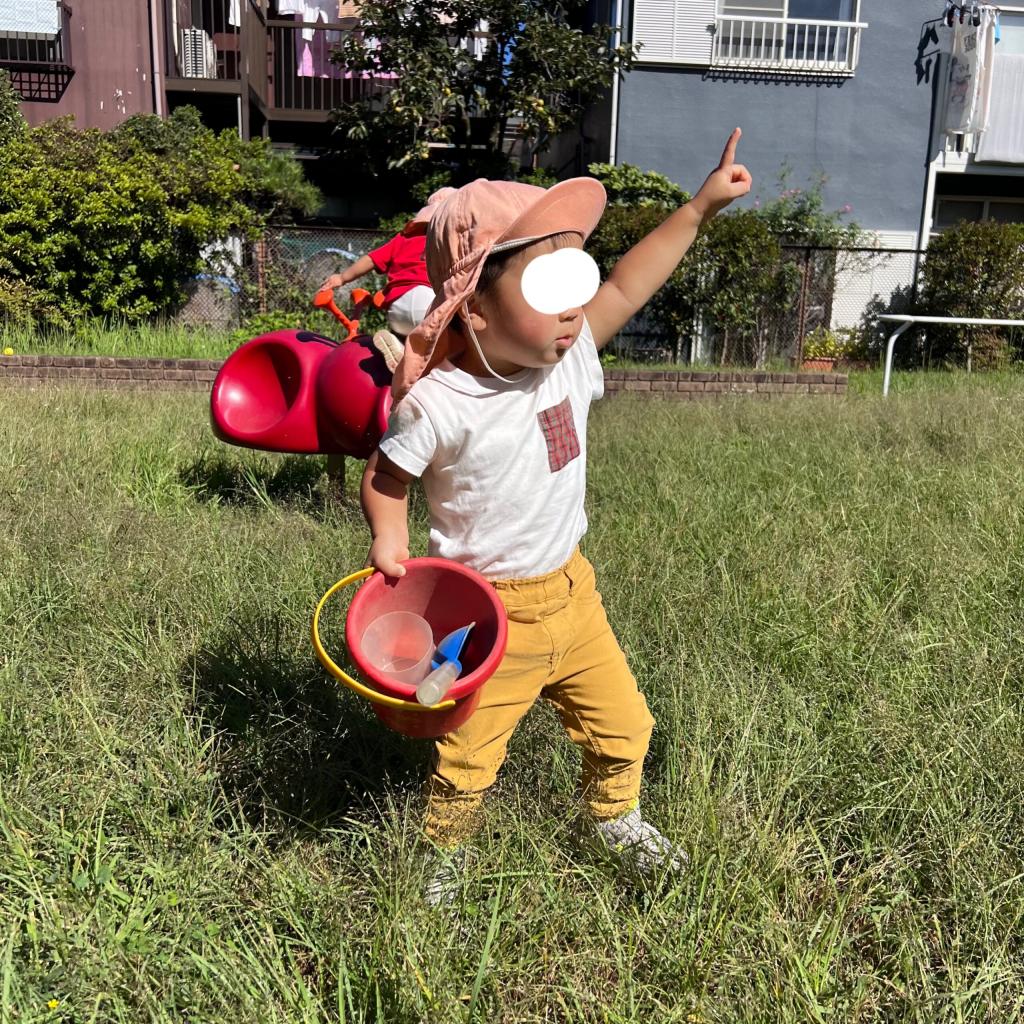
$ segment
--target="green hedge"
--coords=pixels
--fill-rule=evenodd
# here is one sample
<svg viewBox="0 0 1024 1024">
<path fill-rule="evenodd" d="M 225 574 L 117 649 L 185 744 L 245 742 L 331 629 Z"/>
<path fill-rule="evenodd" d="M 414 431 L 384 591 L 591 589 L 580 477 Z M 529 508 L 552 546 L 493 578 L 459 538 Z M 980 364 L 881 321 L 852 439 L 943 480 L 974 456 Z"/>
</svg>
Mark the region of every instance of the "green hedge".
<svg viewBox="0 0 1024 1024">
<path fill-rule="evenodd" d="M 298 162 L 271 151 L 265 139 L 244 143 L 231 131 L 216 134 L 203 125 L 195 109 L 182 107 L 165 120 L 152 115 L 133 116 L 111 132 L 76 129 L 71 118 L 55 119 L 30 129 L 21 118 L 8 79 L 0 73 L 0 320 L 65 328 L 84 317 L 100 316 L 134 323 L 171 310 L 180 300 L 182 283 L 205 267 L 202 249 L 233 234 L 254 235 L 272 218 L 312 212 L 320 202 L 319 192 L 306 182 Z"/>
<path fill-rule="evenodd" d="M 942 233 L 930 243 L 923 267 L 916 311 L 926 315 L 1000 319 L 1024 319 L 1024 225 L 990 222 L 962 223 Z M 919 336 L 918 358 L 930 363 L 960 365 L 966 360 L 969 345 L 973 365 L 997 365 L 1020 357 L 1024 341 L 1024 331 L 1013 329 L 950 326 L 930 328 Z"/>
</svg>

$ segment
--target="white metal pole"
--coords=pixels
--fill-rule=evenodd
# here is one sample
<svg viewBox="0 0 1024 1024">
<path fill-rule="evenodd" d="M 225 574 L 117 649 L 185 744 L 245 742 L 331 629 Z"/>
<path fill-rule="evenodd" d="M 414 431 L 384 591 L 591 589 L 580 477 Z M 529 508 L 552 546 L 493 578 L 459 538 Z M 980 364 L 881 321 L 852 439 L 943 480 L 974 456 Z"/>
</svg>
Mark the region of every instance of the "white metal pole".
<svg viewBox="0 0 1024 1024">
<path fill-rule="evenodd" d="M 619 93 L 619 72 L 615 73 L 612 85 L 609 154 L 608 163 L 615 166 L 617 158 L 617 132 Z M 613 39 L 613 47 L 618 47 L 621 42 L 621 31 L 623 0 L 614 0 L 614 9 L 613 24 L 614 28 Z"/>
<path fill-rule="evenodd" d="M 154 113 L 161 118 L 165 116 L 163 70 L 163 61 L 164 45 L 162 28 L 159 13 L 162 9 L 162 5 L 156 0 L 151 0 L 150 7 L 151 52 L 152 66 L 152 82 L 154 101 Z"/>
<path fill-rule="evenodd" d="M 908 329 L 913 325 L 914 321 L 911 319 L 901 324 L 889 338 L 887 345 L 883 385 L 883 396 L 887 396 L 889 391 L 894 346 L 898 338 Z"/>
</svg>

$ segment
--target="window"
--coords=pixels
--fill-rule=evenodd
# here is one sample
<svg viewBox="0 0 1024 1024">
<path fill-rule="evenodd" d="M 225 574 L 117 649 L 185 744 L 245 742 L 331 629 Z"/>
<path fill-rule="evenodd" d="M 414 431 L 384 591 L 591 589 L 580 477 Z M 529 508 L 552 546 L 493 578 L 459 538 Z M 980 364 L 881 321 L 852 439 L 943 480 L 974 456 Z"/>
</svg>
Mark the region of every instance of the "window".
<svg viewBox="0 0 1024 1024">
<path fill-rule="evenodd" d="M 938 197 L 936 203 L 936 213 L 933 230 L 940 231 L 962 222 L 978 222 L 990 220 L 1002 223 L 1024 223 L 1024 202 L 992 198 L 981 198 L 971 199 Z"/>
<path fill-rule="evenodd" d="M 724 2 L 721 5 L 723 15 L 741 17 L 761 16 L 766 17 L 785 17 L 785 0 L 748 0 L 744 3 Z"/>
<path fill-rule="evenodd" d="M 1000 18 L 1000 29 L 1001 39 L 996 48 L 998 54 L 1024 54 L 1024 14 L 1015 14 L 1001 13 Z"/>
<path fill-rule="evenodd" d="M 989 203 L 989 219 L 1003 223 L 1019 223 L 1024 224 L 1024 202 L 1009 202 L 995 201 Z"/>
<path fill-rule="evenodd" d="M 638 57 L 641 63 L 663 63 L 706 66 L 711 65 L 713 34 L 717 12 L 717 0 L 635 0 L 633 7 L 632 40 L 643 44 Z"/>
<path fill-rule="evenodd" d="M 848 22 L 856 20 L 855 4 L 853 0 L 789 0 L 788 18 L 807 19 L 818 21 L 831 21 Z"/>
<path fill-rule="evenodd" d="M 787 0 L 756 0 L 744 0 L 738 3 L 731 0 L 722 0 L 720 6 L 722 16 L 751 18 L 764 17 L 799 19 L 808 19 L 818 21 L 855 21 L 856 0 Z"/>
<path fill-rule="evenodd" d="M 865 26 L 859 21 L 861 0 L 634 0 L 632 38 L 643 45 L 638 59 L 642 63 L 663 63 L 742 68 L 801 73 L 852 75 L 859 56 L 860 33 Z"/>
<path fill-rule="evenodd" d="M 719 65 L 821 73 L 850 74 L 855 69 L 859 51 L 859 0 L 734 0 L 721 0 L 712 63 Z"/>
<path fill-rule="evenodd" d="M 16 0 L 12 3 L 0 3 L 0 32 L 11 32 L 56 35 L 60 29 L 59 10 L 57 0 Z"/>
</svg>

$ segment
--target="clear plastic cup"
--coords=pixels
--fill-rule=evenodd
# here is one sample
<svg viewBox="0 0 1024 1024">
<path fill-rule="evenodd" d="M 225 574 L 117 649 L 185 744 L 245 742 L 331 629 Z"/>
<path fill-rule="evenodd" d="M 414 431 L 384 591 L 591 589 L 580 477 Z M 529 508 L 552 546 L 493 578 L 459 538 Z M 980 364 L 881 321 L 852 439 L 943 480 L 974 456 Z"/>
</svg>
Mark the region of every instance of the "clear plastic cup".
<svg viewBox="0 0 1024 1024">
<path fill-rule="evenodd" d="M 431 660 L 435 649 L 431 627 L 421 616 L 405 611 L 394 611 L 383 615 L 373 621 L 364 631 L 360 642 L 362 653 L 375 669 L 388 676 L 395 681 L 415 686 L 421 682 L 430 670 Z"/>
</svg>

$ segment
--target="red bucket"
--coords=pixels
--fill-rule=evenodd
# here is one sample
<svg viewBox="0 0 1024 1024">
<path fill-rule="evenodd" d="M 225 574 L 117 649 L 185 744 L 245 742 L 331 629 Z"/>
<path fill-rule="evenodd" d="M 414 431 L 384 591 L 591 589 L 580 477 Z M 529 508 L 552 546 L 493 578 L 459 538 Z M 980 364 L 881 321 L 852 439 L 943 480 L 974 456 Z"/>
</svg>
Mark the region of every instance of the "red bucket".
<svg viewBox="0 0 1024 1024">
<path fill-rule="evenodd" d="M 371 701 L 375 713 L 388 727 L 411 737 L 434 737 L 443 735 L 464 723 L 478 706 L 481 686 L 491 677 L 503 658 L 507 641 L 507 614 L 492 585 L 480 574 L 456 562 L 437 558 L 415 558 L 404 562 L 406 576 L 394 579 L 369 569 L 340 581 L 324 595 L 314 617 L 314 643 L 321 660 L 332 674 Z M 407 611 L 423 617 L 431 627 L 435 644 L 454 630 L 476 622 L 460 658 L 463 671 L 442 702 L 428 709 L 415 700 L 416 686 L 395 681 L 377 670 L 361 650 L 361 639 L 367 627 L 378 618 L 393 611 Z M 326 600 L 346 583 L 370 575 L 354 595 L 345 621 L 346 643 L 352 659 L 369 686 L 363 688 L 334 665 L 318 640 L 318 616 Z"/>
</svg>

